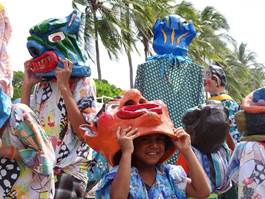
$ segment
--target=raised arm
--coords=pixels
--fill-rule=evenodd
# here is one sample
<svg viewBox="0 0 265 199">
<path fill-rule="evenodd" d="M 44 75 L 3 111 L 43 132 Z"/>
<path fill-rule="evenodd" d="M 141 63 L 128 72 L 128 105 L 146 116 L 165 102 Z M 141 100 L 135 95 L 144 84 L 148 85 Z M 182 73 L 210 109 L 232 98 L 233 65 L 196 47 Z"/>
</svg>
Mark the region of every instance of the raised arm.
<svg viewBox="0 0 265 199">
<path fill-rule="evenodd" d="M 209 184 L 207 180 L 207 177 L 204 171 L 194 153 L 192 150 L 190 136 L 185 132 L 183 128 L 179 128 L 175 130 L 177 137 L 177 141 L 176 139 L 175 144 L 179 150 L 183 155 L 186 161 L 189 166 L 189 173 L 191 180 L 190 182 L 189 180 L 187 186 L 186 191 L 188 196 L 190 196 L 198 198 L 206 198 L 210 193 L 211 189 Z"/>
<path fill-rule="evenodd" d="M 129 194 L 130 183 L 131 163 L 131 159 L 133 151 L 134 151 L 133 140 L 137 134 L 137 129 L 133 129 L 130 127 L 124 129 L 118 128 L 117 133 L 117 138 L 121 148 L 122 153 L 121 158 L 119 163 L 119 167 L 116 175 L 112 183 L 110 190 L 110 197 L 113 199 L 127 199 Z"/>
<path fill-rule="evenodd" d="M 24 67 L 24 74 L 23 79 L 22 90 L 21 103 L 25 104 L 29 106 L 30 106 L 30 99 L 31 91 L 33 87 L 36 83 L 40 82 L 40 78 L 36 77 L 30 69 L 27 63 L 29 62 L 25 62 Z"/>
<path fill-rule="evenodd" d="M 85 124 L 86 122 L 81 112 L 78 107 L 71 90 L 70 85 L 70 80 L 72 69 L 72 62 L 66 59 L 62 61 L 64 65 L 64 68 L 57 68 L 56 71 L 57 84 L 63 98 L 68 114 L 68 118 L 74 131 L 78 135 L 76 136 L 81 137 L 79 134 L 79 127 L 81 124 Z"/>
</svg>

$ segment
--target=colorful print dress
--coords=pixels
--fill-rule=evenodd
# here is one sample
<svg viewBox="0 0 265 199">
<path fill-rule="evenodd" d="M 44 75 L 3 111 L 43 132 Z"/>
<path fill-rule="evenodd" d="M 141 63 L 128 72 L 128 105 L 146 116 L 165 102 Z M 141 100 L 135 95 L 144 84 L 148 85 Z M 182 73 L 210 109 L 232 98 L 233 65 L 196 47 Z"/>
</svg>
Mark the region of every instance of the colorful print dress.
<svg viewBox="0 0 265 199">
<path fill-rule="evenodd" d="M 238 199 L 265 199 L 265 143 L 259 142 L 248 142 L 242 141 L 237 144 L 229 163 L 228 171 L 228 175 L 238 186 Z"/>
<path fill-rule="evenodd" d="M 35 110 L 45 131 L 52 141 L 55 151 L 57 160 L 56 163 L 56 168 L 62 169 L 66 173 L 70 174 L 83 183 L 84 189 L 89 180 L 93 181 L 93 167 L 99 172 L 98 176 L 101 176 L 101 173 L 106 171 L 107 164 L 101 156 L 90 148 L 87 144 L 81 141 L 77 136 L 70 124 L 68 116 L 67 110 L 62 96 L 55 80 L 49 80 L 51 81 L 42 82 L 36 86 L 32 101 L 33 110 Z M 71 91 L 78 107 L 86 120 L 89 121 L 96 110 L 96 93 L 94 81 L 89 78 L 80 78 L 70 84 Z M 92 175 L 89 177 L 86 175 Z"/>
<path fill-rule="evenodd" d="M 0 156 L 0 198 L 7 198 L 9 199 L 14 198 L 36 199 L 40 198 L 53 199 L 54 195 L 54 181 L 53 168 L 55 164 L 55 154 L 52 145 L 43 129 L 40 125 L 40 123 L 36 116 L 30 108 L 23 104 L 13 105 L 10 117 L 6 127 L 5 128 L 1 139 L 3 144 L 7 146 L 14 146 L 21 157 L 20 161 L 11 160 Z"/>
<path fill-rule="evenodd" d="M 129 195 L 129 199 L 185 199 L 186 195 L 187 177 L 185 172 L 182 167 L 168 164 L 163 164 L 157 167 L 156 182 L 149 188 L 142 180 L 137 170 L 134 166 L 131 170 L 130 189 Z M 104 176 L 104 178 L 100 181 L 99 186 L 96 192 L 96 198 L 101 199 L 110 199 L 109 193 L 112 182 L 117 172 L 118 167 L 114 167 L 109 173 Z"/>
</svg>

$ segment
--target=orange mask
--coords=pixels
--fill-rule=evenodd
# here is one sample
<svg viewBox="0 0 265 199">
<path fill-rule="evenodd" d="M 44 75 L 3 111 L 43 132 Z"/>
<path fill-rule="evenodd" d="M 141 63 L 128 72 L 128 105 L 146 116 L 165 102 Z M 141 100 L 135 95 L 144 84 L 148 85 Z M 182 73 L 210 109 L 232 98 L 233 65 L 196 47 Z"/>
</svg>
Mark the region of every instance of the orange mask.
<svg viewBox="0 0 265 199">
<path fill-rule="evenodd" d="M 131 89 L 124 93 L 123 97 L 121 99 L 117 99 L 106 104 L 104 110 L 98 117 L 96 123 L 88 125 L 81 125 L 80 127 L 81 133 L 86 143 L 95 150 L 105 156 L 105 157 L 111 165 L 114 165 L 113 156 L 121 149 L 117 141 L 116 134 L 118 127 L 125 128 L 129 126 L 133 127 L 138 129 L 138 137 L 150 134 L 159 133 L 169 136 L 172 140 L 177 139 L 173 130 L 174 128 L 172 121 L 169 117 L 168 111 L 166 106 L 163 102 L 159 100 L 149 101 L 144 98 L 139 91 L 135 89 Z M 161 163 L 169 158 L 175 152 L 176 148 L 173 146 L 166 151 L 164 155 L 160 160 L 159 163 Z"/>
</svg>

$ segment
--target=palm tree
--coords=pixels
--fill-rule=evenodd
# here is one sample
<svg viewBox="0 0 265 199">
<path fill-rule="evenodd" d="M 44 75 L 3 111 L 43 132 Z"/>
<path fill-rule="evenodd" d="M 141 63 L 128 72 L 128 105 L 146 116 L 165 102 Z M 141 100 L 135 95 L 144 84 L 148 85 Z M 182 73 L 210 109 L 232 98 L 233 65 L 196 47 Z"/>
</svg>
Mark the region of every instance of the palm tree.
<svg viewBox="0 0 265 199">
<path fill-rule="evenodd" d="M 113 5 L 111 3 L 98 0 L 73 0 L 73 7 L 78 8 L 77 3 L 87 7 L 85 10 L 86 14 L 85 37 L 85 47 L 88 53 L 91 54 L 91 44 L 94 39 L 94 43 L 96 55 L 96 59 L 98 78 L 100 81 L 102 78 L 100 62 L 100 58 L 99 41 L 101 40 L 108 53 L 110 58 L 113 59 L 113 55 L 116 59 L 120 50 L 121 37 L 117 25 L 119 22 L 117 15 L 112 9 Z"/>
<path fill-rule="evenodd" d="M 251 78 L 252 81 L 249 81 L 250 79 L 247 79 L 245 83 L 249 91 L 251 91 L 255 89 L 260 87 L 265 82 L 263 82 L 265 74 L 264 68 L 264 64 L 258 63 L 256 59 L 257 56 L 256 53 L 247 49 L 247 44 L 245 43 L 241 43 L 237 49 L 237 46 L 235 44 L 235 48 L 234 52 L 236 55 L 238 59 L 249 71 Z"/>
<path fill-rule="evenodd" d="M 208 6 L 200 12 L 194 8 L 192 4 L 183 0 L 180 4 L 178 4 L 174 12 L 187 20 L 191 20 L 193 23 L 197 32 L 197 36 L 195 38 L 192 42 L 189 48 L 189 54 L 194 61 L 195 62 L 202 65 L 207 65 L 209 60 L 216 61 L 222 60 L 219 55 L 227 48 L 225 43 L 222 39 L 231 39 L 231 37 L 225 33 L 229 28 L 227 21 L 224 16 L 217 11 L 212 7 Z"/>
<path fill-rule="evenodd" d="M 119 4 L 120 6 L 120 13 L 121 21 L 124 25 L 121 29 L 122 37 L 122 41 L 126 41 L 123 44 L 128 60 L 130 73 L 130 87 L 133 88 L 133 68 L 131 52 L 134 50 L 139 53 L 136 46 L 136 42 L 140 40 L 144 46 L 145 59 L 150 54 L 150 50 L 149 46 L 152 36 L 152 32 L 151 30 L 156 18 L 162 13 L 166 13 L 168 7 L 168 3 L 172 0 L 149 0 L 145 1 L 139 0 L 132 1 L 128 0 L 120 0 Z"/>
<path fill-rule="evenodd" d="M 167 0 L 158 0 L 156 1 L 145 1 L 144 3 L 142 12 L 135 12 L 133 17 L 133 21 L 136 27 L 137 31 L 137 39 L 140 40 L 144 47 L 144 51 L 145 59 L 146 61 L 148 56 L 152 55 L 152 52 L 150 47 L 151 41 L 153 37 L 152 30 L 152 28 L 157 18 L 161 18 L 171 13 L 172 7 L 174 7 L 173 2 L 175 1 Z"/>
</svg>

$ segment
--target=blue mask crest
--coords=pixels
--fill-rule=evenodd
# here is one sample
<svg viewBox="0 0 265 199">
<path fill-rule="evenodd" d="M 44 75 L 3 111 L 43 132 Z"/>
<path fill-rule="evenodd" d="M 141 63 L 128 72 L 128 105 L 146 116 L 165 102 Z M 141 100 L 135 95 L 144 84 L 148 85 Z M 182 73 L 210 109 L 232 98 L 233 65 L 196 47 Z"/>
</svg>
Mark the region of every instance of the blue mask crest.
<svg viewBox="0 0 265 199">
<path fill-rule="evenodd" d="M 196 32 L 193 24 L 190 22 L 185 21 L 185 20 L 177 15 L 171 15 L 165 17 L 161 20 L 162 19 L 157 19 L 152 29 L 154 35 L 153 48 L 157 54 L 161 55 L 166 54 L 172 54 L 178 56 L 186 56 L 188 51 L 188 47 L 192 40 L 196 35 Z"/>
</svg>

